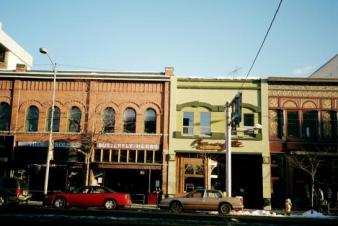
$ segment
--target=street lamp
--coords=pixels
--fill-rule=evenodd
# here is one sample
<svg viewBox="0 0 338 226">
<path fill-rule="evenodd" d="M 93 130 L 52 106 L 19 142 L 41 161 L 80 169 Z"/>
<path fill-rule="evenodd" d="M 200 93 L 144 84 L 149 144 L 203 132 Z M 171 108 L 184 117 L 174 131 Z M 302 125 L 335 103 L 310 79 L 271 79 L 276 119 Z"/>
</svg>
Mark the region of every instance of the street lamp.
<svg viewBox="0 0 338 226">
<path fill-rule="evenodd" d="M 54 146 L 52 138 L 53 136 L 53 123 L 54 119 L 55 101 L 56 79 L 56 68 L 57 64 L 53 62 L 53 61 L 49 54 L 48 55 L 48 50 L 45 48 L 41 48 L 39 49 L 40 53 L 45 54 L 47 55 L 50 61 L 53 66 L 53 84 L 52 101 L 52 105 L 50 123 L 49 134 L 48 149 L 46 161 L 45 181 L 44 182 L 44 195 L 47 195 L 48 189 L 49 174 L 50 162 L 51 158 L 52 158 Z"/>
</svg>

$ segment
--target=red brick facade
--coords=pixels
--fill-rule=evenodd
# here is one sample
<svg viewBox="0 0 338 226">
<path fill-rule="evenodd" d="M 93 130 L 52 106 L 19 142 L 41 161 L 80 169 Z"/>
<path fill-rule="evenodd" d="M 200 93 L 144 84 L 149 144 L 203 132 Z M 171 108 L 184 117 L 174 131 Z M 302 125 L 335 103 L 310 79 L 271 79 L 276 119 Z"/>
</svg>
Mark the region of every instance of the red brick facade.
<svg viewBox="0 0 338 226">
<path fill-rule="evenodd" d="M 159 180 L 161 188 L 166 189 L 167 177 L 167 171 L 165 161 L 168 150 L 168 125 L 170 76 L 165 73 L 103 73 L 75 72 L 71 73 L 57 72 L 55 105 L 60 111 L 60 118 L 59 131 L 53 132 L 53 140 L 57 142 L 82 143 L 84 135 L 91 135 L 91 142 L 95 142 L 95 151 L 92 155 L 91 162 L 92 175 L 95 179 L 95 171 L 104 172 L 108 170 L 125 168 L 129 170 L 140 171 L 139 174 L 149 174 L 148 183 L 138 184 L 134 186 L 144 186 L 144 190 L 153 190 L 155 182 L 152 178 L 152 168 L 160 172 L 156 173 L 156 187 Z M 44 72 L 0 72 L 0 102 L 8 104 L 11 110 L 10 119 L 10 127 L 8 131 L 1 131 L 0 135 L 14 137 L 13 148 L 14 153 L 19 145 L 22 150 L 28 144 L 29 148 L 36 147 L 46 149 L 42 143 L 48 142 L 48 110 L 52 104 L 52 91 L 53 87 L 52 74 Z M 128 108 L 133 109 L 136 114 L 135 133 L 124 133 L 123 128 L 124 111 Z M 115 113 L 114 133 L 103 133 L 103 113 L 107 107 L 112 108 Z M 153 109 L 156 113 L 156 133 L 144 133 L 144 114 L 147 109 Z M 35 106 L 39 111 L 37 131 L 27 133 L 27 112 L 30 106 Z M 69 117 L 71 107 L 76 107 L 81 111 L 80 132 L 69 132 Z M 98 182 L 110 185 L 114 184 L 112 176 L 108 176 L 107 172 Z M 143 152 L 144 160 L 135 161 L 135 156 L 141 156 L 138 152 Z M 118 155 L 118 161 L 113 161 L 113 155 L 117 151 Z M 8 158 L 15 161 L 15 153 Z M 128 188 L 128 192 L 133 192 L 132 188 Z M 128 176 L 134 175 L 131 171 Z M 96 152 L 101 153 L 101 157 Z"/>
</svg>

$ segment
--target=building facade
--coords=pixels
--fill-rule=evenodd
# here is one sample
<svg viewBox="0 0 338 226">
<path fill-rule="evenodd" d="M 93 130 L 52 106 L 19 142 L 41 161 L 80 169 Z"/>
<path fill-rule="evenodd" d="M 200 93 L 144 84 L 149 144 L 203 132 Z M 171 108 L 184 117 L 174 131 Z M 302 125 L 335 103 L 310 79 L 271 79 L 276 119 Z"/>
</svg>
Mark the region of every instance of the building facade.
<svg viewBox="0 0 338 226">
<path fill-rule="evenodd" d="M 331 78 L 279 78 L 275 77 L 268 79 L 269 101 L 268 99 L 269 115 L 269 134 L 271 158 L 272 198 L 272 203 L 273 207 L 278 207 L 282 206 L 285 198 L 292 198 L 295 208 L 309 208 L 311 204 L 312 185 L 311 180 L 311 174 L 315 173 L 315 177 L 314 186 L 323 190 L 325 195 L 325 200 L 336 200 L 338 181 L 338 127 L 337 123 L 338 107 L 338 80 Z M 300 169 L 300 166 L 306 170 Z"/>
<path fill-rule="evenodd" d="M 105 185 L 117 191 L 122 191 L 134 194 L 147 194 L 159 186 L 165 192 L 167 180 L 166 156 L 168 152 L 168 125 L 170 78 L 173 74 L 173 68 L 166 68 L 164 73 L 115 73 L 93 72 L 57 72 L 55 107 L 53 123 L 53 138 L 54 148 L 50 171 L 49 189 L 60 190 L 83 184 L 86 168 L 84 160 L 86 156 L 90 156 L 90 183 Z M 0 71 L 0 99 L 1 109 L 0 126 L 1 145 L 7 147 L 2 149 L 0 155 L 6 169 L 2 169 L 3 173 L 8 173 L 9 168 L 12 174 L 24 175 L 30 183 L 31 189 L 41 191 L 43 186 L 51 118 L 53 79 L 53 73 L 44 71 Z"/>
<path fill-rule="evenodd" d="M 17 64 L 20 64 L 22 68 L 23 67 L 30 69 L 32 67 L 33 61 L 33 57 L 23 48 L 13 39 L 7 34 L 3 31 L 1 21 L 0 23 L 0 70 L 15 70 L 17 66 Z"/>
<path fill-rule="evenodd" d="M 225 102 L 231 102 L 238 91 L 242 91 L 242 121 L 239 126 L 232 131 L 232 195 L 243 195 L 246 208 L 270 208 L 270 155 L 268 147 L 268 126 L 267 107 L 263 105 L 267 102 L 267 83 L 260 79 L 244 80 L 195 78 L 172 77 L 171 90 L 169 161 L 168 194 L 175 194 L 188 192 L 197 187 L 214 188 L 225 191 L 225 147 L 226 131 Z"/>
</svg>

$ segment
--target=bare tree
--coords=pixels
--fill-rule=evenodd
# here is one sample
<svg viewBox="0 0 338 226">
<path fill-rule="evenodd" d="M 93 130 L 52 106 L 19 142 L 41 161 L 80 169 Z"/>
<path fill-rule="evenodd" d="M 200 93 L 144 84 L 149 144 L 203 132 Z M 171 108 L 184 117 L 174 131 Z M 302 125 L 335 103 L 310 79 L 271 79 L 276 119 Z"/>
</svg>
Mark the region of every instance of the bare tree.
<svg viewBox="0 0 338 226">
<path fill-rule="evenodd" d="M 319 168 L 322 164 L 324 160 L 320 152 L 297 151 L 296 151 L 295 152 L 291 152 L 289 156 L 288 157 L 289 162 L 294 166 L 302 170 L 311 176 L 311 191 L 310 193 L 311 197 L 311 208 L 313 211 L 314 207 L 314 186 L 317 179 L 316 177 Z"/>
</svg>

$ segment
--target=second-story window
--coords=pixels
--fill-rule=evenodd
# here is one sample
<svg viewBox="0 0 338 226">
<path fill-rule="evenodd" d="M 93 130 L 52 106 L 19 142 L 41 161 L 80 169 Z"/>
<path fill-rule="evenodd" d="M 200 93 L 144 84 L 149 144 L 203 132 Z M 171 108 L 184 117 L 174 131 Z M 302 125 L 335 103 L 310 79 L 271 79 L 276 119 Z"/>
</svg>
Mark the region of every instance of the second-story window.
<svg viewBox="0 0 338 226">
<path fill-rule="evenodd" d="M 244 126 L 254 126 L 254 114 L 244 114 Z"/>
<path fill-rule="evenodd" d="M 38 129 L 39 111 L 37 107 L 35 106 L 30 106 L 27 113 L 26 118 L 26 131 L 30 132 L 37 131 Z"/>
<path fill-rule="evenodd" d="M 68 131 L 71 132 L 80 132 L 81 114 L 81 112 L 79 108 L 75 106 L 73 106 L 70 111 L 69 114 L 69 118 Z"/>
<path fill-rule="evenodd" d="M 303 124 L 302 129 L 303 137 L 310 138 L 316 138 L 318 135 L 318 112 L 316 111 L 307 111 L 303 112 Z"/>
<path fill-rule="evenodd" d="M 183 112 L 183 134 L 186 135 L 193 135 L 193 126 L 194 116 L 193 112 Z"/>
<path fill-rule="evenodd" d="M 104 110 L 103 118 L 103 122 L 104 126 L 103 131 L 106 133 L 114 133 L 115 119 L 115 111 L 110 107 L 109 107 Z"/>
<path fill-rule="evenodd" d="M 126 133 L 135 133 L 136 131 L 136 113 L 132 108 L 128 108 L 124 111 L 123 120 L 123 132 Z"/>
<path fill-rule="evenodd" d="M 145 112 L 144 119 L 144 132 L 147 133 L 156 133 L 156 114 L 155 110 L 151 109 L 147 109 Z"/>
<path fill-rule="evenodd" d="M 60 122 L 60 109 L 58 107 L 54 107 L 53 124 L 53 132 L 59 132 Z M 49 108 L 47 116 L 47 121 L 46 130 L 49 131 L 50 131 L 50 127 L 52 112 L 52 108 Z"/>
<path fill-rule="evenodd" d="M 287 114 L 287 135 L 290 136 L 299 136 L 299 123 L 298 112 L 296 111 L 288 111 Z"/>
<path fill-rule="evenodd" d="M 211 113 L 209 112 L 200 112 L 200 135 L 205 136 L 210 136 L 211 134 Z"/>
<path fill-rule="evenodd" d="M 8 131 L 10 126 L 10 120 L 11 110 L 10 105 L 5 102 L 2 102 L 0 105 L 0 131 Z"/>
</svg>

